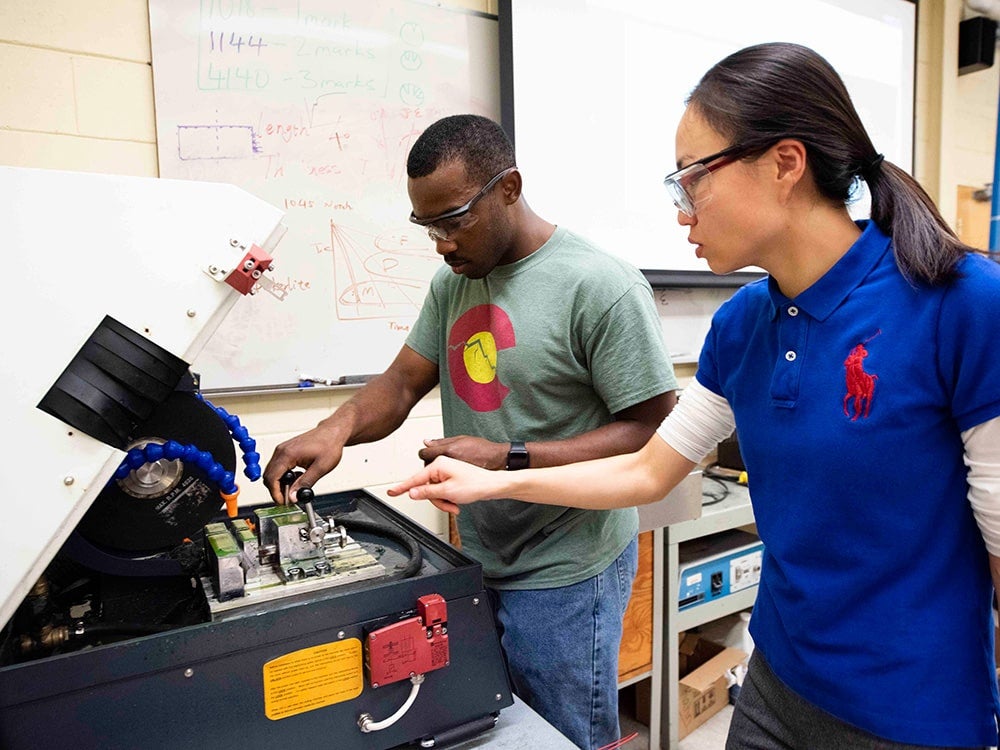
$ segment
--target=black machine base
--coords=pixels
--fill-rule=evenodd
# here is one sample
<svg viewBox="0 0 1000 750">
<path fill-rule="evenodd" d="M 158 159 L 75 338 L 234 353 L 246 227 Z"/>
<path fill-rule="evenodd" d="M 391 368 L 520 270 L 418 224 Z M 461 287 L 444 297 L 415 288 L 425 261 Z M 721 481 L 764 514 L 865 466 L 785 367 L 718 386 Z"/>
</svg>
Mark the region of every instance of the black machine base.
<svg viewBox="0 0 1000 750">
<path fill-rule="evenodd" d="M 386 576 L 302 593 L 213 620 L 190 564 L 185 575 L 119 580 L 105 572 L 88 577 L 76 562 L 57 555 L 50 568 L 62 591 L 50 593 L 50 608 L 87 588 L 86 604 L 69 607 L 96 635 L 77 643 L 25 649 L 33 637 L 18 629 L 47 616 L 44 608 L 27 600 L 0 634 L 0 746 L 8 750 L 61 746 L 97 750 L 202 747 L 336 747 L 340 750 L 382 750 L 410 746 L 436 747 L 489 728 L 513 698 L 479 564 L 365 491 L 317 496 L 315 508 L 350 508 L 344 524 L 357 520 L 354 538 L 386 567 Z M 389 726 L 366 732 L 359 725 L 363 714 L 380 723 L 398 712 L 416 688 L 408 678 L 374 687 L 369 655 L 372 634 L 414 617 L 420 601 L 440 602 L 436 647 L 447 638 L 447 658 L 425 674 L 410 708 Z M 417 541 L 422 559 L 417 573 L 401 578 L 391 574 L 405 566 L 410 552 L 394 538 L 380 538 L 369 529 L 388 526 Z M 131 607 L 137 618 L 153 618 L 144 626 L 120 622 Z"/>
</svg>

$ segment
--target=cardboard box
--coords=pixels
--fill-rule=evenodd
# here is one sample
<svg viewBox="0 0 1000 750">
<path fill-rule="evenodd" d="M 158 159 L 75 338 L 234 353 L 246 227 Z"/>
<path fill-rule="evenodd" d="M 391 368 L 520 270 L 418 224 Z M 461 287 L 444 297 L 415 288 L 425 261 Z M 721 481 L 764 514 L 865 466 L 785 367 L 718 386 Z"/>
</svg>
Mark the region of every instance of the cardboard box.
<svg viewBox="0 0 1000 750">
<path fill-rule="evenodd" d="M 747 654 L 740 649 L 731 647 L 727 648 L 707 640 L 693 633 L 684 633 L 679 644 L 679 738 L 684 738 L 729 703 L 727 672 L 748 658 Z"/>
</svg>

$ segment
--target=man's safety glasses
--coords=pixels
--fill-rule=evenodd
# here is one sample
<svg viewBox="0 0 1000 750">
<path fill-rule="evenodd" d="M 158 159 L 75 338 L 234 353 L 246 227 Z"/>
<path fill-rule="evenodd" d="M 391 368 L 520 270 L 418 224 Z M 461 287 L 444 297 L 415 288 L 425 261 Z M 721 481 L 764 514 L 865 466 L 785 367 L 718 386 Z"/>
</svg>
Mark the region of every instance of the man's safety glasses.
<svg viewBox="0 0 1000 750">
<path fill-rule="evenodd" d="M 481 200 L 501 179 L 518 168 L 514 166 L 506 169 L 495 175 L 472 199 L 462 206 L 430 218 L 418 218 L 411 211 L 409 222 L 425 227 L 431 239 L 435 241 L 448 241 L 458 232 L 474 225 L 478 220 L 478 216 L 470 211 L 479 200 Z"/>
<path fill-rule="evenodd" d="M 694 162 L 664 177 L 664 184 L 677 209 L 689 217 L 695 217 L 697 207 L 706 203 L 711 198 L 711 173 L 739 159 L 749 151 L 747 146 L 733 146 Z"/>
</svg>

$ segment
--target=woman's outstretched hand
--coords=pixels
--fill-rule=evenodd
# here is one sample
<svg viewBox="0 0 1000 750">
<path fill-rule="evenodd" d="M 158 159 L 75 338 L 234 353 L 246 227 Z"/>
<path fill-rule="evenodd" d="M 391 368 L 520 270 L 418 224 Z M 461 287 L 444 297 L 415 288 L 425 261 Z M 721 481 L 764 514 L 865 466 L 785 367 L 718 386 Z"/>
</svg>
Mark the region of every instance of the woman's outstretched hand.
<svg viewBox="0 0 1000 750">
<path fill-rule="evenodd" d="M 386 491 L 391 496 L 398 496 L 407 493 L 412 499 L 426 499 L 443 511 L 458 514 L 459 506 L 480 500 L 508 496 L 504 494 L 508 476 L 507 472 L 485 470 L 468 463 L 444 456 L 440 456 L 424 468 Z"/>
</svg>

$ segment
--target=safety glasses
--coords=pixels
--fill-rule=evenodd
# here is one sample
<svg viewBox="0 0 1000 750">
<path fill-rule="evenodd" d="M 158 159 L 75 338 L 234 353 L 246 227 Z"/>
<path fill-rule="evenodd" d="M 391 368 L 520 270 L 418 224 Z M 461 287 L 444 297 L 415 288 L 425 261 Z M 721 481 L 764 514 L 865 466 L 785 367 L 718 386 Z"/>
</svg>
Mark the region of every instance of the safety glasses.
<svg viewBox="0 0 1000 750">
<path fill-rule="evenodd" d="M 478 220 L 478 216 L 470 212 L 476 203 L 480 200 L 502 179 L 518 167 L 514 166 L 506 169 L 497 174 L 467 203 L 457 208 L 429 218 L 419 218 L 411 211 L 409 222 L 425 227 L 431 239 L 435 241 L 448 241 L 458 232 L 474 225 Z"/>
<path fill-rule="evenodd" d="M 698 206 L 704 205 L 711 197 L 711 174 L 725 166 L 736 161 L 752 149 L 742 145 L 736 145 L 698 160 L 664 177 L 664 184 L 676 208 L 689 217 L 695 217 Z"/>
</svg>

